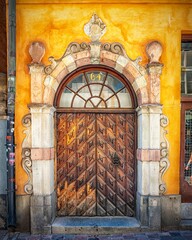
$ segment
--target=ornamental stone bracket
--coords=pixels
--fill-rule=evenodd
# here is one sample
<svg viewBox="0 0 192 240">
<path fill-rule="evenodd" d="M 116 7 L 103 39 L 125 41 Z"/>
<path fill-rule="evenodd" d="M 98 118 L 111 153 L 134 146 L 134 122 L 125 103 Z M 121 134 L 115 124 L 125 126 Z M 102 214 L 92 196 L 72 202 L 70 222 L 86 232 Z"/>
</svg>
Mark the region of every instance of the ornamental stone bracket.
<svg viewBox="0 0 192 240">
<path fill-rule="evenodd" d="M 163 65 L 158 61 L 162 53 L 162 45 L 157 41 L 150 42 L 146 47 L 146 50 L 149 61 L 146 67 L 140 65 L 141 57 L 139 57 L 135 60 L 131 60 L 128 56 L 123 46 L 119 42 L 109 43 L 101 43 L 100 40 L 105 33 L 107 28 L 101 19 L 94 13 L 91 19 L 84 27 L 85 34 L 89 36 L 91 41 L 87 43 L 83 42 L 81 43 L 73 42 L 69 44 L 63 56 L 59 59 L 54 59 L 54 57 L 49 57 L 50 65 L 44 66 L 41 61 L 45 53 L 45 48 L 42 42 L 35 41 L 31 44 L 29 50 L 32 60 L 31 64 L 29 65 L 31 77 L 31 103 L 40 103 L 53 105 L 54 97 L 58 87 L 62 80 L 71 72 L 78 69 L 80 67 L 92 64 L 101 64 L 112 68 L 127 78 L 131 84 L 136 94 L 139 106 L 143 104 L 160 104 L 160 77 Z"/>
<path fill-rule="evenodd" d="M 169 158 L 169 143 L 166 137 L 167 131 L 165 128 L 168 126 L 169 122 L 168 118 L 164 115 L 162 113 L 160 120 L 160 124 L 161 128 L 160 131 L 161 135 L 160 150 L 160 161 L 159 166 L 160 164 L 159 184 L 159 191 L 160 195 L 163 195 L 166 191 L 166 185 L 163 179 L 163 177 L 165 173 L 168 169 L 170 165 Z"/>
<path fill-rule="evenodd" d="M 25 193 L 30 194 L 32 194 L 33 190 L 32 177 L 32 167 L 31 150 L 31 114 L 27 114 L 23 117 L 22 121 L 22 125 L 27 129 L 23 131 L 26 135 L 23 141 L 22 146 L 22 166 L 26 173 L 28 177 L 28 179 L 25 183 L 24 185 L 24 189 Z"/>
</svg>

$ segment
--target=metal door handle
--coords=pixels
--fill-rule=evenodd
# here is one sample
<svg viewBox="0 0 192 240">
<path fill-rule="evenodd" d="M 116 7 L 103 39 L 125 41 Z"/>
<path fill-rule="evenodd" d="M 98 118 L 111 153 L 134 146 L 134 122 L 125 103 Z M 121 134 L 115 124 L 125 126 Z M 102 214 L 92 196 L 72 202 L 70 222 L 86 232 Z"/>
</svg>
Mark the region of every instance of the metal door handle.
<svg viewBox="0 0 192 240">
<path fill-rule="evenodd" d="M 116 153 L 115 151 L 115 153 L 112 157 L 111 155 L 112 161 L 112 163 L 115 165 L 119 165 L 120 161 L 120 159 Z"/>
</svg>

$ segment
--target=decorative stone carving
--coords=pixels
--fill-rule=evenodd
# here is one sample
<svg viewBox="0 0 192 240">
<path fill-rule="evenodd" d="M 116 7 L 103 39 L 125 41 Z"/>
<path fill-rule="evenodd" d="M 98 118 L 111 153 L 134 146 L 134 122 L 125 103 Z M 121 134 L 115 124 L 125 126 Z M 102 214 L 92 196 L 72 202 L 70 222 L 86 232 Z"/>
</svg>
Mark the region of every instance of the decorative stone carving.
<svg viewBox="0 0 192 240">
<path fill-rule="evenodd" d="M 154 41 L 152 42 L 151 42 L 147 45 L 146 50 L 146 52 L 148 56 L 150 61 L 148 62 L 151 63 L 159 63 L 159 58 L 161 57 L 162 53 L 162 46 L 158 41 Z"/>
<path fill-rule="evenodd" d="M 169 153 L 169 143 L 167 139 L 166 138 L 167 130 L 164 129 L 168 126 L 169 122 L 168 118 L 164 115 L 162 113 L 160 121 L 161 131 L 160 130 L 161 134 L 160 151 L 160 166 L 159 183 L 159 192 L 162 196 L 166 191 L 166 185 L 164 181 L 163 182 L 163 177 L 168 168 L 169 168 L 170 164 L 168 157 Z"/>
<path fill-rule="evenodd" d="M 72 42 L 72 44 L 71 42 L 67 48 L 66 53 L 65 51 L 64 56 L 68 56 L 67 55 L 79 52 L 86 50 L 90 50 L 90 44 L 88 43 L 83 42 L 79 44 L 80 43 L 74 42 Z"/>
<path fill-rule="evenodd" d="M 31 153 L 31 149 L 29 148 L 23 148 L 22 151 L 22 166 L 26 173 L 27 173 L 28 177 L 28 179 L 24 186 L 24 191 L 28 194 L 32 194 L 33 190 L 32 179 L 32 168 Z"/>
<path fill-rule="evenodd" d="M 160 76 L 162 72 L 163 64 L 162 65 L 159 61 L 159 59 L 162 53 L 162 48 L 161 44 L 157 41 L 152 41 L 154 42 L 149 43 L 146 48 L 146 51 L 149 58 L 149 64 L 147 64 L 147 68 L 149 77 L 149 91 L 150 103 L 160 103 Z"/>
<path fill-rule="evenodd" d="M 101 37 L 105 34 L 106 30 L 106 26 L 102 20 L 95 14 L 93 14 L 92 18 L 90 20 L 87 24 L 85 24 L 84 28 L 84 32 L 90 37 L 92 42 L 94 42 L 99 41 Z"/>
<path fill-rule="evenodd" d="M 121 55 L 127 58 L 128 58 L 128 57 L 123 47 L 120 43 L 116 42 L 112 43 L 105 43 L 101 45 L 101 50 L 105 50 L 116 54 Z"/>
<path fill-rule="evenodd" d="M 44 72 L 44 65 L 40 64 L 32 64 L 30 65 L 29 65 L 31 77 L 31 102 L 34 103 L 42 103 L 43 95 L 43 86 Z"/>
<path fill-rule="evenodd" d="M 32 59 L 32 63 L 38 63 L 38 65 L 41 61 L 45 53 L 45 47 L 43 43 L 38 41 L 33 41 L 35 42 L 32 42 L 29 48 L 29 53 Z"/>
<path fill-rule="evenodd" d="M 28 179 L 24 186 L 24 191 L 28 194 L 32 194 L 33 190 L 32 179 L 32 168 L 31 151 L 31 114 L 28 114 L 24 116 L 22 120 L 22 125 L 27 129 L 23 131 L 26 135 L 25 139 L 23 140 L 22 147 L 22 166 L 26 173 L 27 173 Z"/>
<path fill-rule="evenodd" d="M 150 85 L 150 103 L 160 103 L 160 76 L 162 72 L 163 64 L 148 64 L 147 68 L 148 68 L 149 79 Z"/>
</svg>

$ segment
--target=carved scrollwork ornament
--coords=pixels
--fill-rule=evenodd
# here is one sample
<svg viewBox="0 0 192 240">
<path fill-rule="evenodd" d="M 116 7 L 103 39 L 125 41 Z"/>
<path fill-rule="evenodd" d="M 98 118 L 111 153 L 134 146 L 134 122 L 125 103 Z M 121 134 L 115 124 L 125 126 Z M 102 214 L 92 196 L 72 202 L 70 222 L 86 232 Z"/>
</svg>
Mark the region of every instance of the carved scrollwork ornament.
<svg viewBox="0 0 192 240">
<path fill-rule="evenodd" d="M 168 131 L 164 128 L 168 126 L 169 122 L 168 118 L 164 115 L 162 114 L 160 119 L 161 133 L 160 153 L 160 160 L 159 167 L 160 165 L 159 183 L 159 191 L 162 196 L 166 191 L 166 185 L 164 181 L 163 182 L 163 177 L 168 168 L 169 168 L 170 164 L 168 157 L 169 151 L 169 143 L 166 137 L 167 132 Z"/>
<path fill-rule="evenodd" d="M 83 43 L 72 42 L 72 44 L 71 42 L 67 48 L 66 52 L 64 53 L 63 57 L 68 55 L 71 54 L 77 53 L 82 51 L 89 50 L 91 49 L 89 48 L 91 48 L 89 43 L 81 42 Z"/>
<path fill-rule="evenodd" d="M 24 191 L 28 194 L 32 194 L 33 190 L 32 179 L 32 168 L 31 151 L 31 114 L 27 114 L 23 117 L 22 122 L 22 124 L 26 129 L 22 132 L 26 134 L 26 136 L 23 141 L 22 144 L 22 166 L 28 177 L 28 180 L 25 182 L 24 187 Z"/>
<path fill-rule="evenodd" d="M 29 148 L 25 148 L 23 149 L 22 150 L 22 166 L 26 173 L 27 173 L 28 179 L 26 183 L 24 185 L 24 191 L 28 194 L 32 194 L 33 190 L 32 179 L 32 166 L 31 153 L 31 149 Z"/>
<path fill-rule="evenodd" d="M 127 58 L 128 58 L 126 53 L 123 47 L 120 43 L 116 42 L 112 43 L 105 43 L 101 45 L 101 49 L 104 50 L 111 52 L 115 54 L 121 55 Z"/>
<path fill-rule="evenodd" d="M 29 113 L 30 114 L 26 114 L 22 119 L 22 125 L 27 128 L 31 126 L 31 114 Z"/>
<path fill-rule="evenodd" d="M 54 69 L 60 61 L 61 60 L 55 60 L 54 57 L 52 57 L 52 56 L 48 58 L 49 62 L 50 62 L 52 63 L 44 68 L 44 72 L 49 75 Z"/>
</svg>

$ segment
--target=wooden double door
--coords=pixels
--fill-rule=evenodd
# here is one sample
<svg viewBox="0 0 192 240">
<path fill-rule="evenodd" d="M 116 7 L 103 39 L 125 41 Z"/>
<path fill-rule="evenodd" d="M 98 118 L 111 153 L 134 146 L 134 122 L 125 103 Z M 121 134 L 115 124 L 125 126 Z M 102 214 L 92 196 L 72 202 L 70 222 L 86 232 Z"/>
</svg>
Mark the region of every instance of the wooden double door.
<svg viewBox="0 0 192 240">
<path fill-rule="evenodd" d="M 63 216 L 134 216 L 135 212 L 135 137 L 135 114 L 131 113 L 122 113 L 118 114 L 114 113 L 57 113 L 57 181 L 58 215 Z"/>
</svg>

